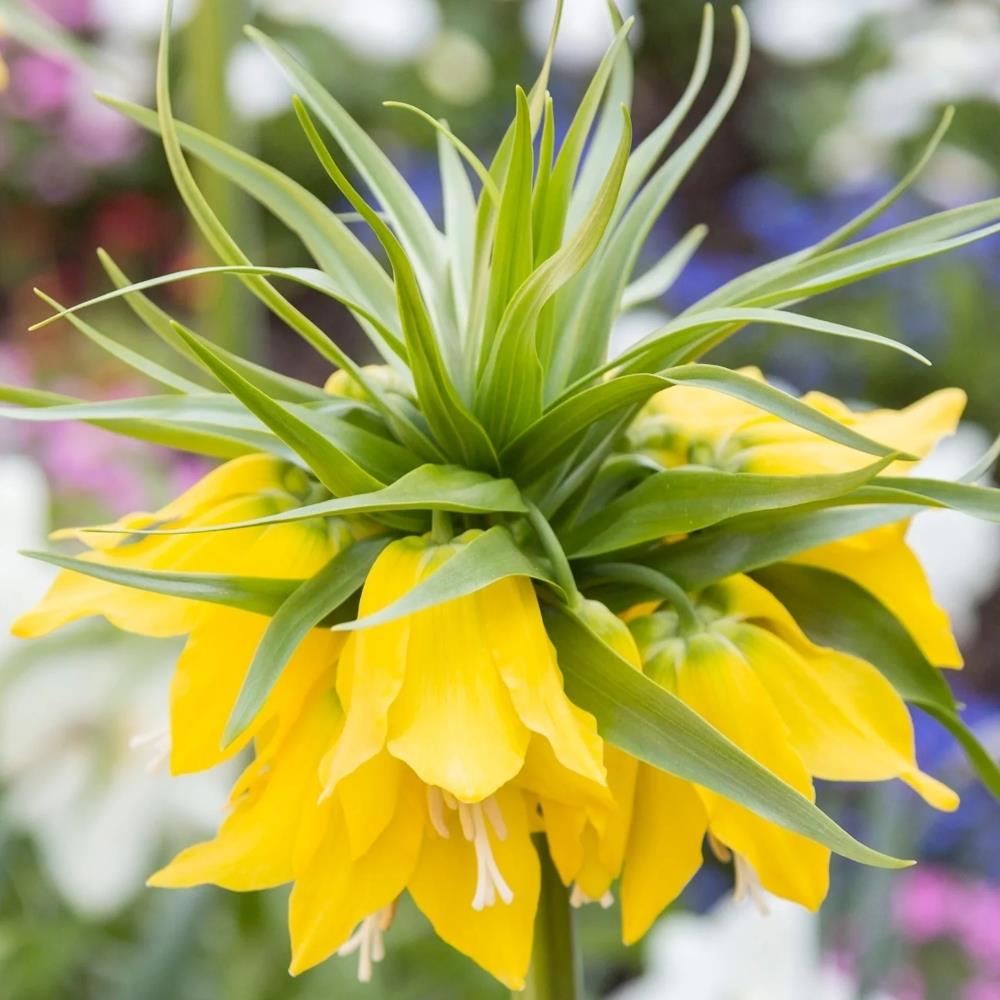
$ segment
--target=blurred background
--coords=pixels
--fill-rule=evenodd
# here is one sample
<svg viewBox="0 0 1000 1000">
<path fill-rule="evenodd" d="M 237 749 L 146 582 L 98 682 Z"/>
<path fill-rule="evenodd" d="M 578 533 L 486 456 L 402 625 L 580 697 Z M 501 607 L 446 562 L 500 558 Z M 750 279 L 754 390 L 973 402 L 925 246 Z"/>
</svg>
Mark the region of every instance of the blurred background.
<svg viewBox="0 0 1000 1000">
<path fill-rule="evenodd" d="M 0 993 L 6 1000 L 346 998 L 462 1000 L 506 995 L 466 961 L 435 941 L 420 918 L 404 908 L 372 986 L 358 988 L 349 958 L 289 980 L 283 892 L 237 896 L 210 889 L 176 893 L 142 889 L 145 876 L 180 846 L 207 834 L 219 820 L 231 772 L 171 781 L 156 758 L 173 650 L 86 622 L 48 641 L 22 645 L 7 637 L 8 622 L 43 590 L 49 574 L 15 555 L 16 548 L 39 547 L 50 527 L 155 507 L 203 474 L 202 462 L 80 425 L 0 426 Z M 957 105 L 956 123 L 920 183 L 879 222 L 881 226 L 1000 193 L 1000 1 L 985 0 L 746 0 L 756 48 L 747 85 L 729 120 L 656 229 L 651 261 L 696 221 L 710 225 L 708 241 L 663 302 L 629 316 L 623 336 L 641 332 L 748 267 L 814 242 L 886 191 L 912 161 L 947 104 Z M 924 716 L 916 719 L 921 763 L 963 791 L 963 805 L 953 816 L 933 817 L 907 789 L 824 786 L 820 802 L 854 832 L 895 854 L 925 859 L 918 869 L 891 874 L 838 863 L 833 897 L 820 920 L 780 905 L 767 918 L 727 900 L 728 872 L 707 867 L 642 947 L 616 945 L 614 914 L 580 913 L 589 996 L 638 1000 L 1000 1000 L 1000 807 L 977 788 L 944 733 Z M 212 260 L 186 221 L 156 142 L 93 98 L 95 89 L 149 105 L 162 0 L 0 0 L 0 380 L 94 399 L 138 394 L 147 389 L 63 323 L 26 333 L 48 310 L 31 292 L 36 285 L 67 304 L 108 288 L 93 250 L 104 246 L 134 280 Z M 512 114 L 514 83 L 533 79 L 551 19 L 552 0 L 190 0 L 177 3 L 176 106 L 178 116 L 261 156 L 336 204 L 293 120 L 283 79 L 239 31 L 250 20 L 292 47 L 385 148 L 435 214 L 441 211 L 433 137 L 422 121 L 380 103 L 397 97 L 443 117 L 478 152 L 490 150 Z M 929 459 L 937 475 L 958 474 L 974 462 L 1000 428 L 999 243 L 989 241 L 810 303 L 809 312 L 906 340 L 934 359 L 934 368 L 907 366 L 884 352 L 750 331 L 727 348 L 726 363 L 755 363 L 793 387 L 899 407 L 938 387 L 957 384 L 969 390 L 968 422 Z M 969 667 L 954 683 L 976 730 L 1000 754 L 1000 538 L 995 528 L 936 512 L 919 518 L 910 535 L 958 629 Z M 233 284 L 204 279 L 163 288 L 164 306 L 207 335 L 316 383 L 329 374 Z M 660 121 L 687 82 L 701 15 L 697 0 L 627 2 L 623 11 L 638 14 L 636 128 L 639 137 Z M 563 117 L 572 109 L 610 36 L 604 0 L 569 0 L 551 88 Z M 199 180 L 221 216 L 258 263 L 302 264 L 302 250 L 207 172 Z M 363 350 L 338 306 L 302 293 L 305 309 L 344 343 Z M 124 306 L 94 312 L 101 326 L 127 342 L 137 332 Z M 726 72 L 732 29 L 720 3 L 715 82 Z"/>
</svg>

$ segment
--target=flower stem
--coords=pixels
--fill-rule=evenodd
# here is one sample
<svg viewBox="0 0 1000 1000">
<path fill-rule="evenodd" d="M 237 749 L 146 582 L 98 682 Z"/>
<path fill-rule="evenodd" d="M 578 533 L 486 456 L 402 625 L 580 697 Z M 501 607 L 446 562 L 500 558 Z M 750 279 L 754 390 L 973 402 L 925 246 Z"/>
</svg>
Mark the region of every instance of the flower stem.
<svg viewBox="0 0 1000 1000">
<path fill-rule="evenodd" d="M 576 606 L 582 599 L 578 590 L 570 564 L 551 526 L 538 508 L 531 501 L 526 501 L 528 512 L 528 519 L 550 563 L 555 582 L 561 587 L 570 606 Z"/>
<path fill-rule="evenodd" d="M 446 544 L 452 541 L 453 537 L 453 528 L 451 515 L 449 512 L 440 510 L 432 510 L 432 539 L 435 544 Z"/>
<path fill-rule="evenodd" d="M 573 924 L 568 891 L 559 878 L 552 861 L 543 835 L 534 835 L 534 840 L 541 866 L 541 882 L 538 908 L 535 925 L 532 961 L 524 992 L 512 992 L 512 1000 L 576 1000 L 582 993 L 580 986 L 580 968 L 574 942 Z"/>
<path fill-rule="evenodd" d="M 678 616 L 679 628 L 682 635 L 691 635 L 699 630 L 698 618 L 690 598 L 683 588 L 669 577 L 650 568 L 634 564 L 618 563 L 609 563 L 596 566 L 593 571 L 597 575 L 605 578 L 644 586 L 668 600 L 673 606 Z"/>
</svg>

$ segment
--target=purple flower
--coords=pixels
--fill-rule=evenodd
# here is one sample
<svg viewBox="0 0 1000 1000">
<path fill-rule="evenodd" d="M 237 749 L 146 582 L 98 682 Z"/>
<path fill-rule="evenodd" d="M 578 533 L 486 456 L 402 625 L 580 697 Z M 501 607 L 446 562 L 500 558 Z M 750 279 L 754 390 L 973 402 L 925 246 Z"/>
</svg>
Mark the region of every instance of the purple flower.
<svg viewBox="0 0 1000 1000">
<path fill-rule="evenodd" d="M 10 86 L 9 95 L 12 113 L 17 117 L 32 119 L 50 115 L 64 108 L 70 99 L 74 89 L 74 71 L 60 60 L 34 52 L 26 52 L 14 60 L 10 68 Z"/>
</svg>

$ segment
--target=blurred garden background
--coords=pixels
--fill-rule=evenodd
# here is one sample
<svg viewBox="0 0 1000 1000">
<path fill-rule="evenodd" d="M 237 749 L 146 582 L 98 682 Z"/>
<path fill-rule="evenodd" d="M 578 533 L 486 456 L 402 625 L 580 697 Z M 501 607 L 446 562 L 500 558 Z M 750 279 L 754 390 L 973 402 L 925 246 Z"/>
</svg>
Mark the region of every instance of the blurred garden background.
<svg viewBox="0 0 1000 1000">
<path fill-rule="evenodd" d="M 174 648 L 118 635 L 92 621 L 30 647 L 7 637 L 8 623 L 38 595 L 49 575 L 15 550 L 41 546 L 51 524 L 78 524 L 160 504 L 204 472 L 202 462 L 79 425 L 0 426 L 0 996 L 7 1000 L 134 998 L 138 1000 L 307 1000 L 325 998 L 462 1000 L 506 995 L 485 974 L 438 942 L 415 912 L 403 911 L 373 985 L 358 987 L 350 959 L 289 980 L 283 892 L 238 897 L 210 889 L 176 893 L 142 888 L 145 877 L 175 850 L 216 826 L 233 772 L 172 780 L 158 764 L 157 737 Z M 635 309 L 620 332 L 623 343 L 745 269 L 814 242 L 889 189 L 916 157 L 948 105 L 957 107 L 949 135 L 916 185 L 877 224 L 883 228 L 934 210 L 1000 194 L 1000 0 L 746 0 L 755 48 L 748 84 L 729 119 L 657 228 L 661 255 L 696 222 L 710 227 L 704 245 L 665 298 Z M 920 762 L 964 794 L 958 813 L 932 817 L 910 790 L 823 786 L 820 802 L 851 830 L 893 854 L 925 859 L 918 868 L 894 874 L 839 863 L 834 895 L 820 920 L 783 905 L 766 917 L 723 898 L 729 881 L 707 866 L 644 946 L 626 950 L 615 942 L 615 920 L 602 911 L 579 913 L 589 996 L 639 1000 L 1000 1000 L 1000 806 L 974 784 L 962 759 L 930 718 L 916 718 Z M 93 96 L 96 90 L 149 106 L 162 0 L 0 0 L 0 380 L 90 399 L 138 395 L 145 387 L 64 323 L 27 333 L 49 310 L 32 288 L 70 304 L 110 287 L 94 251 L 103 246 L 133 280 L 213 261 L 187 223 L 156 141 Z M 493 147 L 512 111 L 514 83 L 532 80 L 550 27 L 552 0 L 192 0 L 177 3 L 177 115 L 275 164 L 339 208 L 290 112 L 288 86 L 240 28 L 252 21 L 290 46 L 381 143 L 435 213 L 440 213 L 434 135 L 421 119 L 380 103 L 394 97 L 440 115 L 477 152 Z M 726 348 L 728 363 L 755 364 L 788 386 L 899 407 L 942 385 L 969 391 L 967 421 L 929 460 L 938 475 L 962 474 L 1000 432 L 1000 243 L 995 239 L 817 300 L 809 312 L 904 340 L 932 358 L 934 367 L 908 366 L 864 346 L 751 331 Z M 940 601 L 951 611 L 969 666 L 955 684 L 968 720 L 1000 754 L 1000 530 L 945 513 L 922 514 L 910 532 Z M 329 375 L 233 281 L 201 279 L 162 288 L 162 302 L 196 331 L 318 384 Z M 686 84 L 702 17 L 699 0 L 629 0 L 622 11 L 637 14 L 635 127 L 639 137 L 660 120 Z M 611 36 L 604 0 L 568 0 L 553 82 L 557 111 L 572 108 Z M 221 217 L 260 264 L 302 264 L 304 251 L 245 198 L 205 171 L 198 178 Z M 306 311 L 343 343 L 362 351 L 347 314 L 328 299 L 291 289 Z M 87 318 L 126 344 L 142 335 L 131 312 L 114 303 Z M 726 72 L 731 27 L 719 16 L 716 81 Z"/>
</svg>

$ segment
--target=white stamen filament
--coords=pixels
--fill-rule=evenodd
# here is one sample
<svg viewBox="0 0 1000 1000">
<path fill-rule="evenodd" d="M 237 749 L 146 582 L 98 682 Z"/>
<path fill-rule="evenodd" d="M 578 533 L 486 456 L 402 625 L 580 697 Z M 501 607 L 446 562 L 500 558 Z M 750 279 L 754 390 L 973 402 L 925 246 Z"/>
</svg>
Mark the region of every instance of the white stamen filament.
<svg viewBox="0 0 1000 1000">
<path fill-rule="evenodd" d="M 365 983 L 371 981 L 374 963 L 382 962 L 385 956 L 384 933 L 391 923 L 394 912 L 394 905 L 390 904 L 363 919 L 349 939 L 338 950 L 338 955 L 347 956 L 357 952 L 359 956 L 357 977 L 359 981 Z"/>
<path fill-rule="evenodd" d="M 165 724 L 135 735 L 128 740 L 129 749 L 135 750 L 150 747 L 152 751 L 152 755 L 146 765 L 147 772 L 151 774 L 159 771 L 166 762 L 169 756 L 171 747 L 169 726 Z"/>
<path fill-rule="evenodd" d="M 614 903 L 614 897 L 610 889 L 606 891 L 596 900 L 589 896 L 578 884 L 574 882 L 570 894 L 570 905 L 574 908 L 578 909 L 585 905 L 596 901 L 600 905 L 602 909 L 609 909 Z"/>
<path fill-rule="evenodd" d="M 746 859 L 739 854 L 734 852 L 734 871 L 735 875 L 734 898 L 737 902 L 749 899 L 762 916 L 768 916 L 770 912 L 765 891 L 755 870 Z"/>
<path fill-rule="evenodd" d="M 503 841 L 507 836 L 507 829 L 499 804 L 492 796 L 478 803 L 468 803 L 460 802 L 446 790 L 428 787 L 428 810 L 431 825 L 437 834 L 445 838 L 450 835 L 443 811 L 444 806 L 458 813 L 459 823 L 464 839 L 473 844 L 476 860 L 476 887 L 471 905 L 476 912 L 496 904 L 498 898 L 508 905 L 513 901 L 514 895 L 497 865 L 490 839 L 490 828 L 497 839 Z"/>
<path fill-rule="evenodd" d="M 436 833 L 444 839 L 448 839 L 450 835 L 444 816 L 444 801 L 441 790 L 433 786 L 427 786 L 427 795 L 428 811 L 431 824 Z"/>
</svg>

